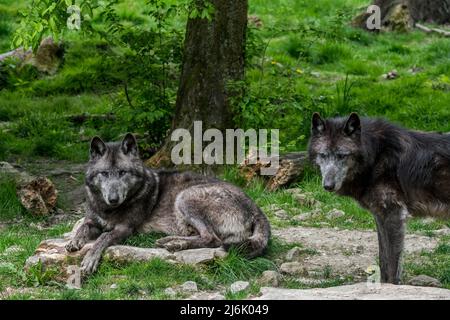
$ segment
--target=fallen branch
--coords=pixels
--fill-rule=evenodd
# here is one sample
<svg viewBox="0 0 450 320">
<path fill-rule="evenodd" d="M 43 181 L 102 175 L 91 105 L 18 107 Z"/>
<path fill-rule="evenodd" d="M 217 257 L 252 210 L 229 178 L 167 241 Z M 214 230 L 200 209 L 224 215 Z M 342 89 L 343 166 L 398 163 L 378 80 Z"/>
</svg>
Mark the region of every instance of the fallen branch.
<svg viewBox="0 0 450 320">
<path fill-rule="evenodd" d="M 308 164 L 308 158 L 306 152 L 293 152 L 279 156 L 279 167 L 275 175 L 271 176 L 261 176 L 261 168 L 270 166 L 271 158 L 263 162 L 258 159 L 254 164 L 250 160 L 253 156 L 249 156 L 240 167 L 241 174 L 248 183 L 254 178 L 258 176 L 265 177 L 266 187 L 269 191 L 273 191 L 289 185 L 297 181 L 302 177 L 305 166 Z"/>
<path fill-rule="evenodd" d="M 415 26 L 418 29 L 426 33 L 436 33 L 445 37 L 450 37 L 450 31 L 446 31 L 441 29 L 435 28 L 430 28 L 425 26 L 418 23 L 416 23 Z"/>
</svg>

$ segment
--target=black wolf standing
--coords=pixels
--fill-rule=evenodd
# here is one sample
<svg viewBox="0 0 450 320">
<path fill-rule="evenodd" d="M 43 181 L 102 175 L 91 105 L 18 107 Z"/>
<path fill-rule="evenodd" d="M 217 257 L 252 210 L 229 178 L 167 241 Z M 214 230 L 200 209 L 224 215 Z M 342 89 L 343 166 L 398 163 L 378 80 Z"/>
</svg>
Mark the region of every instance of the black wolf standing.
<svg viewBox="0 0 450 320">
<path fill-rule="evenodd" d="M 152 170 L 144 166 L 138 155 L 137 143 L 133 135 L 127 134 L 122 142 L 105 144 L 100 138 L 94 138 L 91 143 L 90 158 L 86 175 L 86 191 L 87 195 L 85 220 L 74 237 L 66 246 L 67 251 L 76 251 L 82 248 L 87 241 L 96 239 L 94 245 L 84 258 L 81 265 L 85 275 L 94 272 L 97 268 L 103 252 L 109 246 L 120 243 L 136 232 L 158 231 L 170 235 L 157 241 L 157 245 L 164 247 L 172 251 L 192 248 L 229 246 L 233 245 L 244 246 L 248 251 L 248 257 L 254 257 L 262 254 L 267 245 L 270 234 L 270 226 L 266 217 L 251 199 L 246 196 L 242 190 L 228 183 L 212 178 L 188 172 L 162 171 Z"/>
<path fill-rule="evenodd" d="M 450 218 L 450 135 L 407 130 L 380 119 L 360 118 L 354 113 L 348 118 L 337 118 L 322 120 L 318 113 L 314 113 L 312 121 L 312 135 L 309 146 L 309 155 L 312 162 L 319 166 L 321 170 L 323 186 L 326 190 L 356 199 L 361 206 L 371 211 L 375 218 L 377 227 L 382 282 L 399 284 L 401 275 L 401 255 L 404 243 L 405 221 L 408 215 L 419 216 L 431 216 L 442 218 Z"/>
</svg>

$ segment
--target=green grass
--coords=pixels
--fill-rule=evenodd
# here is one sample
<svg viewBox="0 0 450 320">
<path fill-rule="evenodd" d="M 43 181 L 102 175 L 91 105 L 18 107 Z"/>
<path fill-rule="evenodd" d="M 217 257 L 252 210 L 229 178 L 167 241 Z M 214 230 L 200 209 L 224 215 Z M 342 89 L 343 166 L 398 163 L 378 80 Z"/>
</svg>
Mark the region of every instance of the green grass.
<svg viewBox="0 0 450 320">
<path fill-rule="evenodd" d="M 17 197 L 16 188 L 16 184 L 13 178 L 8 176 L 2 175 L 0 173 L 0 221 L 7 220 L 20 216 L 24 213 L 24 209 L 21 204 Z"/>
</svg>

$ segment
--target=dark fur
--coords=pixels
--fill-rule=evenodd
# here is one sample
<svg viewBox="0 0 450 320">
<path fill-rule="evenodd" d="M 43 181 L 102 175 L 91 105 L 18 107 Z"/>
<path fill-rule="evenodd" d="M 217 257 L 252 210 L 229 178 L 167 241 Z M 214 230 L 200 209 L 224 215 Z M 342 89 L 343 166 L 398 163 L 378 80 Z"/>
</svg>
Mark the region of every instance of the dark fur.
<svg viewBox="0 0 450 320">
<path fill-rule="evenodd" d="M 335 153 L 344 150 L 347 154 L 345 161 L 348 171 L 340 190 L 334 190 L 333 171 L 328 182 L 324 180 L 324 187 L 344 196 L 349 196 L 357 200 L 361 206 L 371 211 L 376 220 L 379 243 L 379 253 L 382 282 L 399 283 L 401 275 L 401 255 L 403 248 L 406 216 L 410 215 L 417 216 L 432 216 L 442 218 L 450 218 L 450 135 L 414 131 L 405 129 L 381 119 L 360 118 L 354 113 L 348 118 L 336 118 L 323 120 L 316 113 L 313 117 L 312 134 L 309 146 L 309 154 L 311 162 L 316 163 L 320 162 L 321 152 Z"/>
<path fill-rule="evenodd" d="M 108 246 L 120 243 L 136 232 L 159 231 L 171 236 L 157 240 L 157 245 L 172 251 L 195 248 L 223 246 L 227 248 L 232 245 L 245 246 L 249 257 L 254 257 L 262 254 L 266 247 L 270 236 L 270 226 L 266 217 L 251 199 L 247 197 L 240 188 L 216 179 L 189 172 L 153 170 L 145 166 L 138 156 L 136 141 L 132 135 L 127 135 L 122 143 L 111 143 L 105 144 L 98 138 L 94 138 L 91 144 L 91 157 L 86 175 L 86 189 L 87 197 L 85 221 L 74 237 L 66 247 L 68 251 L 80 250 L 87 241 L 96 239 L 93 247 L 87 254 L 82 263 L 82 268 L 85 273 L 93 273 L 97 268 L 103 252 Z"/>
</svg>

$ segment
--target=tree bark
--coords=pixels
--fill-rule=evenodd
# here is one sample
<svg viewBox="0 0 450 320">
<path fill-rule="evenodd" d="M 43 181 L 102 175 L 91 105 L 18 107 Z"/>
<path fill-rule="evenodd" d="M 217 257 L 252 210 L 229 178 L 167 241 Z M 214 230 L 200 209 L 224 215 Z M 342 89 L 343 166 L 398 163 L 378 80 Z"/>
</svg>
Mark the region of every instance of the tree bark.
<svg viewBox="0 0 450 320">
<path fill-rule="evenodd" d="M 395 30 L 406 31 L 410 29 L 418 22 L 423 22 L 441 24 L 450 23 L 450 0 L 373 0 L 372 4 L 380 7 L 381 11 L 381 25 L 384 30 Z M 366 28 L 366 22 L 370 15 L 369 13 L 363 12 L 354 19 L 352 23 L 354 26 Z"/>
<path fill-rule="evenodd" d="M 185 40 L 183 65 L 177 97 L 175 112 L 172 123 L 171 131 L 180 128 L 188 129 L 192 132 L 194 121 L 202 121 L 203 130 L 210 128 L 217 128 L 223 132 L 227 128 L 234 128 L 233 117 L 233 110 L 231 98 L 238 96 L 240 92 L 227 86 L 228 82 L 242 80 L 244 76 L 244 63 L 248 0 L 210 0 L 215 10 L 211 20 L 198 18 L 188 19 Z M 153 166 L 172 166 L 170 159 L 171 150 L 175 143 L 170 141 L 170 133 L 164 145 L 146 164 Z"/>
</svg>

